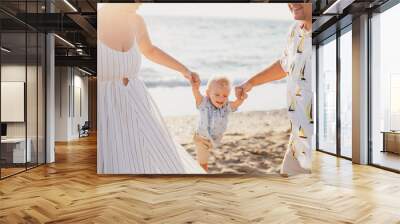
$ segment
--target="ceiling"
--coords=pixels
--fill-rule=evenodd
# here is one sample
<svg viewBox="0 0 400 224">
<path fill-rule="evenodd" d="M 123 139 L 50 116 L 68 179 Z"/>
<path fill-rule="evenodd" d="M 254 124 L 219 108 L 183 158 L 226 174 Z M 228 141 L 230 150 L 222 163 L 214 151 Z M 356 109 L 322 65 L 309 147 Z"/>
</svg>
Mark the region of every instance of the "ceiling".
<svg viewBox="0 0 400 224">
<path fill-rule="evenodd" d="M 7 60 L 15 62 L 23 60 L 25 56 L 29 59 L 35 57 L 38 45 L 36 40 L 38 33 L 49 32 L 53 32 L 58 35 L 55 38 L 55 57 L 56 66 L 78 66 L 94 74 L 96 73 L 96 4 L 97 0 L 48 0 L 46 6 L 46 1 L 31 1 L 1 0 L 0 5 L 0 19 L 2 34 L 2 45 L 13 51 L 7 54 Z M 44 46 L 41 43 L 39 50 Z M 28 34 L 25 35 L 26 30 Z"/>
<path fill-rule="evenodd" d="M 336 31 L 344 28 L 352 23 L 353 18 L 365 13 L 371 12 L 389 1 L 390 0 L 313 0 L 313 44 L 317 44 L 336 33 Z"/>
<path fill-rule="evenodd" d="M 30 52 L 34 53 L 36 48 L 35 43 L 29 43 L 34 35 L 27 35 L 28 48 L 25 51 L 25 31 L 53 32 L 58 35 L 55 39 L 56 66 L 78 66 L 96 74 L 96 50 L 97 38 L 96 34 L 97 20 L 96 3 L 101 2 L 135 2 L 127 0 L 48 0 L 46 6 L 46 0 L 23 1 L 19 0 L 0 0 L 0 22 L 2 33 L 2 46 L 13 49 L 14 58 L 19 58 L 18 54 L 25 55 L 28 51 L 28 58 L 30 58 Z M 335 33 L 340 26 L 345 26 L 351 23 L 353 17 L 357 16 L 361 13 L 379 6 L 388 1 L 386 0 L 313 0 L 313 43 L 315 44 L 327 37 Z M 280 0 L 255 0 L 252 2 L 280 2 Z M 237 1 L 246 2 L 241 0 Z"/>
</svg>

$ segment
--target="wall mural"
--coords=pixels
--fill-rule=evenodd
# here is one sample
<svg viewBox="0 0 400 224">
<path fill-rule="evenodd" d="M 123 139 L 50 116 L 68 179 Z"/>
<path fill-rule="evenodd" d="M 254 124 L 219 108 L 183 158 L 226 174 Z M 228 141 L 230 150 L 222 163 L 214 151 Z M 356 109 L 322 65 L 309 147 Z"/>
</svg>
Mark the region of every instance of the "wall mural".
<svg viewBox="0 0 400 224">
<path fill-rule="evenodd" d="M 151 4 L 129 3 L 98 3 L 98 43 L 97 47 L 98 95 L 98 134 L 97 173 L 105 174 L 257 174 L 280 173 L 284 175 L 291 175 L 311 172 L 312 139 L 314 134 L 313 99 L 311 69 L 312 48 L 311 43 L 311 4 L 228 4 Z"/>
</svg>

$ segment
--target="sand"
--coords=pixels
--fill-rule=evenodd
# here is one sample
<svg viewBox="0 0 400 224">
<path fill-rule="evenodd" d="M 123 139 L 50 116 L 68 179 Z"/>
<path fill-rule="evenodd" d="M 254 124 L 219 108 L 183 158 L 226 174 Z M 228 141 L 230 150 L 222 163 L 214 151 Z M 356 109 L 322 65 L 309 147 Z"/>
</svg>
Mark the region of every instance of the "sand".
<svg viewBox="0 0 400 224">
<path fill-rule="evenodd" d="M 237 112 L 232 114 L 229 119 L 228 127 L 219 147 L 213 150 L 209 160 L 209 174 L 259 174 L 278 173 L 280 168 L 289 138 L 289 130 L 290 126 L 286 109 L 281 110 L 244 112 Z M 193 133 L 196 127 L 198 116 L 180 116 L 178 117 L 169 117 L 165 118 L 168 127 L 172 133 L 176 141 L 179 143 L 195 158 L 195 151 L 192 139 Z"/>
</svg>

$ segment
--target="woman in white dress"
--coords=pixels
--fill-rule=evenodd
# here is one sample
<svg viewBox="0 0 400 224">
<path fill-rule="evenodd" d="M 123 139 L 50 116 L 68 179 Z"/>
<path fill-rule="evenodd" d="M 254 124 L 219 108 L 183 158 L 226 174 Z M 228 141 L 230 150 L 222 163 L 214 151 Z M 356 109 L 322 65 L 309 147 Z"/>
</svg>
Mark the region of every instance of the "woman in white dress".
<svg viewBox="0 0 400 224">
<path fill-rule="evenodd" d="M 97 173 L 102 174 L 197 174 L 206 172 L 198 164 L 179 144 L 175 143 L 160 114 L 157 107 L 139 76 L 141 60 L 141 53 L 150 60 L 154 62 L 180 72 L 188 81 L 197 80 L 198 76 L 176 60 L 152 44 L 142 17 L 136 13 L 139 4 L 111 3 L 113 4 L 98 4 L 98 43 L 97 50 L 98 116 Z"/>
</svg>

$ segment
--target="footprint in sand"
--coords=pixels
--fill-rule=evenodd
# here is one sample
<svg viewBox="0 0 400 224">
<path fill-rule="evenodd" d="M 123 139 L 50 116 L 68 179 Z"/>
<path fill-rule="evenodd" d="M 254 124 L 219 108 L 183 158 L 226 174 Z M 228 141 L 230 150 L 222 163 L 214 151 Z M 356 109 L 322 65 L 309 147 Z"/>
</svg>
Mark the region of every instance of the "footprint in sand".
<svg viewBox="0 0 400 224">
<path fill-rule="evenodd" d="M 224 135 L 229 136 L 244 136 L 244 134 L 242 133 L 227 133 Z"/>
</svg>

